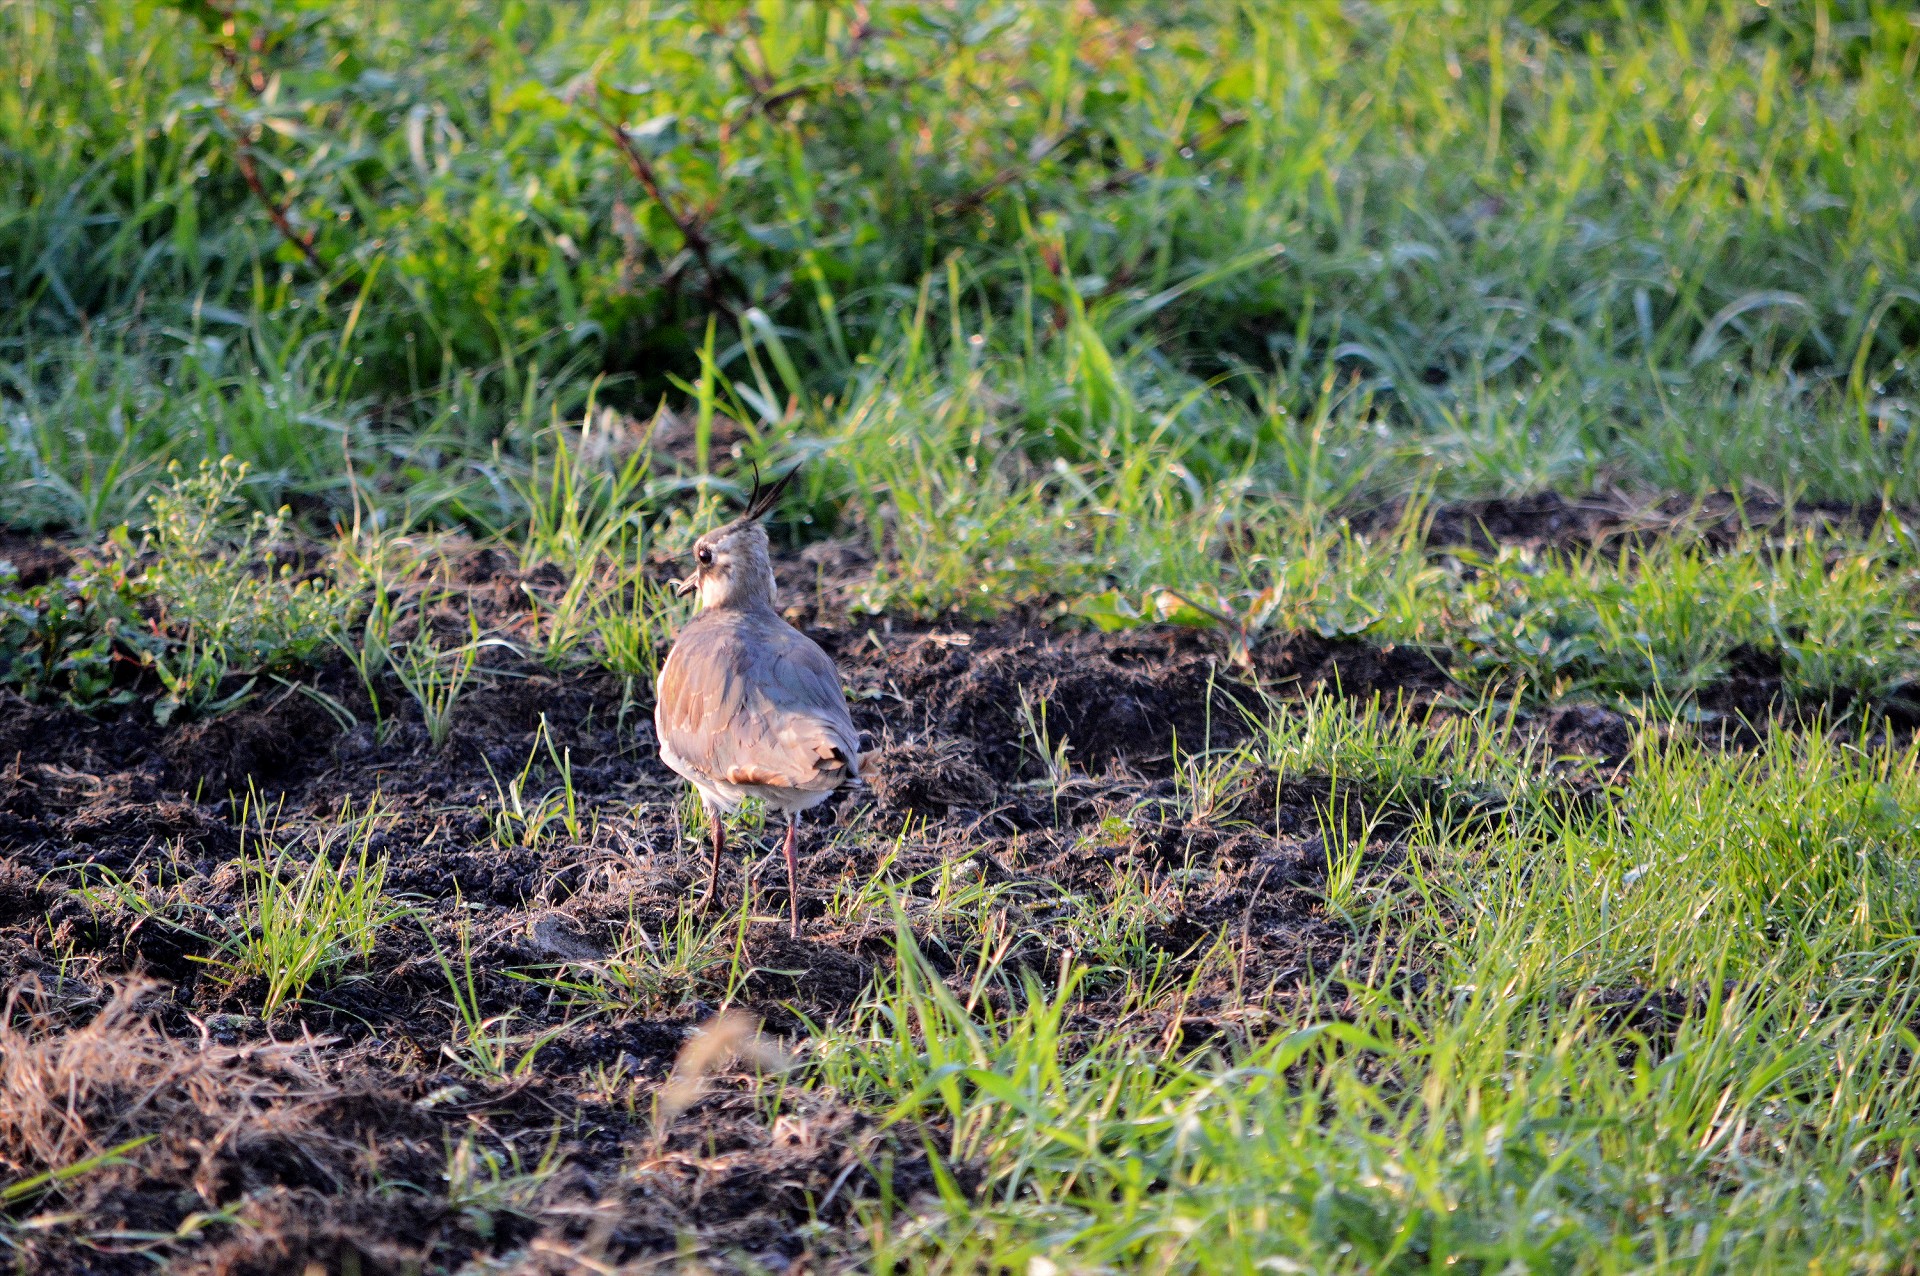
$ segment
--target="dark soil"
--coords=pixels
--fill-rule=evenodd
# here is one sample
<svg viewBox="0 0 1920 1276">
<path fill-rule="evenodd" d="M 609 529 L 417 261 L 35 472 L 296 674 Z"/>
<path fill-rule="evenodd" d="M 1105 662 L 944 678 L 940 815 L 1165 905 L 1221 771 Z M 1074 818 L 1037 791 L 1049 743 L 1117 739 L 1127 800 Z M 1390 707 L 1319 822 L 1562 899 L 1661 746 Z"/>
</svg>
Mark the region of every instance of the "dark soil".
<svg viewBox="0 0 1920 1276">
<path fill-rule="evenodd" d="M 1328 810 L 1360 827 L 1370 794 L 1333 794 L 1325 779 L 1241 775 L 1201 808 L 1175 779 L 1176 758 L 1240 741 L 1249 708 L 1326 691 L 1418 709 L 1450 691 L 1445 653 L 1297 635 L 1262 646 L 1250 671 L 1233 671 L 1209 636 L 1180 629 L 1066 634 L 1028 626 L 915 626 L 875 620 L 813 631 L 843 670 L 869 750 L 866 785 L 811 816 L 801 832 L 800 938 L 786 933 L 787 888 L 769 832 L 739 827 L 718 888 L 723 908 L 754 897 L 746 926 L 722 926 L 712 948 L 597 1004 L 571 1003 L 557 982 L 588 983 L 623 952 L 660 948 L 705 874 L 706 847 L 682 822 L 683 788 L 658 760 L 650 716 L 612 677 L 504 661 L 486 669 L 459 705 L 451 742 L 435 751 L 410 704 L 378 733 L 366 693 L 344 665 L 317 670 L 309 684 L 359 719 L 347 726 L 317 697 L 279 686 L 220 718 L 161 729 L 142 702 L 94 718 L 0 693 L 0 978 L 24 998 L 11 1013 L 21 1043 L 105 1042 L 75 1067 L 102 1087 L 73 1117 L 89 1132 L 78 1156 L 145 1133 L 152 1141 L 29 1205 L 69 1220 L 12 1234 L 27 1269 L 42 1272 L 146 1272 L 156 1252 L 188 1272 L 453 1271 L 476 1256 L 517 1256 L 518 1270 L 579 1270 L 679 1252 L 714 1266 L 771 1270 L 848 1248 L 839 1226 L 861 1199 L 932 1191 L 925 1150 L 940 1131 L 892 1125 L 824 1089 L 789 1086 L 776 1117 L 755 1065 L 722 1057 L 693 1105 L 659 1128 L 654 1106 L 688 1043 L 729 998 L 789 1046 L 812 1024 L 843 1022 L 896 959 L 894 915 L 863 887 L 880 876 L 898 887 L 925 960 L 963 988 L 982 915 L 1004 928 L 1010 965 L 1051 981 L 1068 952 L 1092 970 L 1079 1023 L 1123 1027 L 1172 1050 L 1231 1049 L 1278 1004 L 1336 965 L 1356 936 L 1319 905 Z M 217 940 L 255 891 L 268 846 L 286 847 L 295 873 L 319 850 L 386 861 L 385 892 L 411 909 L 379 930 L 372 950 L 266 1023 L 264 978 L 233 973 Z M 1608 709 L 1571 706 L 1535 721 L 1557 752 L 1620 758 L 1627 727 Z M 478 1013 L 513 1038 L 504 1076 L 476 1066 L 448 982 L 470 959 Z M 1172 1008 L 1125 1012 L 1123 969 L 1159 958 L 1193 990 Z M 505 560 L 478 553 L 459 572 L 477 599 L 508 609 L 520 595 Z M 555 818 L 533 832 L 500 813 L 556 791 L 570 769 L 578 824 Z M 31 1138 L 0 1128 L 0 1176 L 12 1181 L 47 1167 Z M 157 1059 L 136 1087 L 101 1059 Z M 1071 772 L 1050 778 L 1039 722 Z M 1369 852 L 1384 866 L 1399 854 L 1390 839 Z M 134 976 L 154 984 L 114 1000 Z M 1096 935 L 1087 918 L 1125 923 Z"/>
<path fill-rule="evenodd" d="M 68 571 L 74 561 L 65 549 L 51 539 L 0 529 L 0 563 L 11 564 L 15 587 L 26 589 L 35 587 Z M 0 570 L 0 580 L 4 580 L 6 572 Z"/>
<path fill-rule="evenodd" d="M 1678 535 L 1699 537 L 1714 548 L 1724 549 L 1746 534 L 1814 528 L 1828 534 L 1863 535 L 1871 531 L 1884 512 L 1881 507 L 1828 502 L 1783 503 L 1770 493 L 1710 493 L 1694 499 L 1674 496 L 1651 498 L 1610 490 L 1570 498 L 1552 490 L 1492 499 L 1439 503 L 1426 511 L 1428 544 L 1488 551 L 1504 546 L 1571 551 L 1620 542 L 1644 542 Z M 1362 531 L 1379 531 L 1396 526 L 1407 512 L 1403 503 L 1389 503 L 1355 512 L 1351 521 Z M 1920 511 L 1902 507 L 1893 510 L 1910 526 Z"/>
</svg>

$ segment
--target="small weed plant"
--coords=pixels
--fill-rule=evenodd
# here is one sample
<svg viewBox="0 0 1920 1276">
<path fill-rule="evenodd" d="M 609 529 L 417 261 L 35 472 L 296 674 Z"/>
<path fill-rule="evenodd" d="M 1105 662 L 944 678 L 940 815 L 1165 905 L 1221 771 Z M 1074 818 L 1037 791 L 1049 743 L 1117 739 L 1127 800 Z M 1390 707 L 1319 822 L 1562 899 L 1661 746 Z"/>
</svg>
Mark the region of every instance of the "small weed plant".
<svg viewBox="0 0 1920 1276">
<path fill-rule="evenodd" d="M 344 612 L 344 597 L 327 584 L 294 578 L 292 565 L 277 562 L 275 548 L 286 534 L 286 511 L 234 522 L 239 490 L 247 475 L 247 466 L 228 457 L 189 474 L 174 464 L 169 484 L 151 498 L 152 524 L 138 553 L 137 595 L 153 608 L 155 626 L 167 639 L 152 664 L 166 692 L 155 705 L 156 716 L 164 722 L 181 710 L 215 713 L 244 699 L 260 671 L 303 665 L 328 643 Z M 233 675 L 248 678 L 239 690 L 228 690 Z"/>
<path fill-rule="evenodd" d="M 380 931 L 404 911 L 383 895 L 388 858 L 371 854 L 370 839 L 381 820 L 372 806 L 358 814 L 344 806 L 337 821 L 316 841 L 303 865 L 290 845 L 258 833 L 248 835 L 241 857 L 242 901 L 211 964 L 230 984 L 258 976 L 266 981 L 260 1013 L 268 1019 L 305 996 L 311 986 L 337 981 L 356 962 L 364 964 L 371 956 Z"/>
<path fill-rule="evenodd" d="M 30 702 L 55 697 L 76 708 L 89 709 L 132 700 L 131 676 L 163 650 L 161 641 L 147 629 L 134 602 L 122 562 L 89 559 L 62 577 L 22 591 L 11 587 L 18 578 L 9 564 L 0 563 L 0 685 L 11 687 Z"/>
<path fill-rule="evenodd" d="M 684 903 L 654 929 L 630 914 L 611 953 L 603 959 L 574 965 L 558 975 L 534 980 L 565 996 L 571 1010 L 609 1014 L 672 1014 L 694 1004 L 724 1004 L 733 981 L 727 977 L 734 967 L 733 918 L 702 919 L 690 903 Z"/>
<path fill-rule="evenodd" d="M 525 766 L 503 784 L 487 765 L 497 796 L 492 821 L 494 839 L 498 845 L 537 849 L 558 833 L 577 843 L 586 831 L 574 785 L 570 749 L 556 746 L 543 714 Z M 537 770 L 543 779 L 549 777 L 558 782 L 536 794 Z M 539 767 L 543 751 L 549 766 Z"/>
<path fill-rule="evenodd" d="M 432 748 L 444 749 L 452 737 L 454 711 L 473 676 L 480 653 L 485 646 L 477 618 L 469 611 L 467 618 L 468 641 L 447 649 L 436 643 L 427 614 L 427 602 L 422 599 L 415 633 L 408 642 L 390 646 L 386 660 L 394 676 L 418 706 Z"/>
<path fill-rule="evenodd" d="M 540 1157 L 529 1165 L 511 1141 L 497 1149 L 469 1133 L 448 1147 L 443 1178 L 447 1205 L 473 1233 L 485 1239 L 494 1236 L 499 1216 L 532 1217 L 541 1191 L 561 1166 L 558 1156 L 559 1135 L 557 1130 Z"/>
<path fill-rule="evenodd" d="M 65 576 L 27 591 L 10 590 L 11 568 L 0 572 L 0 681 L 35 699 L 54 693 L 79 708 L 129 700 L 136 675 L 149 670 L 163 687 L 153 712 L 163 724 L 182 712 L 216 713 L 246 699 L 261 674 L 298 669 L 313 659 L 337 632 L 348 608 L 348 594 L 317 579 L 295 579 L 292 565 L 278 560 L 278 548 L 287 536 L 286 511 L 241 518 L 237 512 L 248 467 L 228 457 L 189 473 L 176 463 L 168 468 L 169 481 L 149 498 L 151 524 L 137 546 L 121 526 Z"/>
</svg>

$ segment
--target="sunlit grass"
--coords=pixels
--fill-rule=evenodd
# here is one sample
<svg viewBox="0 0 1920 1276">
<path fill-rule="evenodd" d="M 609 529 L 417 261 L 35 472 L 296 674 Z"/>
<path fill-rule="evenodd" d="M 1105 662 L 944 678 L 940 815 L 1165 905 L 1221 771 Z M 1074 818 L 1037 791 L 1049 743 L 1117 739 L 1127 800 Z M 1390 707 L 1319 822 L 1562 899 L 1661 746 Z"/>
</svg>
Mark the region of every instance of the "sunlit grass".
<svg viewBox="0 0 1920 1276">
<path fill-rule="evenodd" d="M 1620 812 L 1522 820 L 1469 833 L 1415 832 L 1411 868 L 1389 902 L 1398 934 L 1252 1043 L 1187 1057 L 1141 1052 L 1122 1031 L 1070 1030 L 1086 969 L 1046 979 L 981 965 L 970 980 L 1012 983 L 1014 1007 L 949 990 L 901 931 L 899 970 L 856 1019 L 819 1042 L 814 1076 L 898 1117 L 941 1118 L 940 1160 L 973 1176 L 941 1180 L 940 1204 L 908 1213 L 898 1204 L 871 1207 L 868 1239 L 881 1270 L 1106 1265 L 1148 1270 L 1410 1271 L 1463 1265 L 1467 1270 L 1799 1270 L 1811 1263 L 1889 1262 L 1910 1244 L 1916 1201 L 1908 1172 L 1920 1092 L 1901 1060 L 1919 1044 L 1908 1025 L 1912 883 L 1903 878 L 1915 768 L 1912 752 L 1781 737 L 1753 760 L 1645 741 L 1642 768 Z M 1648 857 L 1625 887 L 1620 876 L 1630 856 Z M 1421 979 L 1392 978 L 1410 958 Z"/>
<path fill-rule="evenodd" d="M 384 896 L 387 857 L 373 855 L 369 842 L 380 821 L 377 807 L 358 812 L 343 807 L 336 822 L 319 833 L 307 849 L 304 864 L 294 849 L 267 828 L 251 839 L 241 858 L 242 896 L 209 963 L 218 976 L 232 983 L 258 978 L 266 983 L 259 1013 L 270 1019 L 283 1007 L 299 1001 L 311 986 L 346 977 L 354 964 L 365 965 L 383 928 L 406 911 Z"/>
<path fill-rule="evenodd" d="M 1488 12 L 1474 6 L 1012 7 L 814 6 L 649 13 L 590 5 L 560 22 L 547 6 L 335 4 L 311 21 L 243 5 L 230 38 L 163 4 L 18 0 L 0 9 L 4 293 L 11 521 L 104 530 L 133 509 L 163 460 L 238 455 L 266 509 L 298 492 L 341 511 L 349 453 L 397 511 L 494 528 L 526 517 L 513 480 L 554 411 L 575 416 L 592 392 L 641 418 L 713 369 L 721 376 L 702 402 L 746 427 L 750 454 L 818 446 L 877 391 L 926 402 L 947 433 L 928 438 L 921 482 L 895 492 L 903 550 L 947 511 L 955 440 L 1001 473 L 1007 512 L 1143 511 L 1193 485 L 1201 508 L 1239 480 L 1318 507 L 1437 469 L 1444 497 L 1627 480 L 1684 491 L 1749 483 L 1843 501 L 1913 500 L 1914 197 L 1915 30 L 1897 5 L 1698 5 L 1668 20 L 1578 5 Z M 1089 499 L 1049 476 L 1054 459 L 1134 470 L 1132 494 Z M 861 485 L 855 466 L 808 490 L 815 517 L 839 516 Z M 623 120 L 657 180 L 656 201 L 605 130 Z M 241 155 L 255 156 L 265 200 L 242 178 Z"/>
</svg>

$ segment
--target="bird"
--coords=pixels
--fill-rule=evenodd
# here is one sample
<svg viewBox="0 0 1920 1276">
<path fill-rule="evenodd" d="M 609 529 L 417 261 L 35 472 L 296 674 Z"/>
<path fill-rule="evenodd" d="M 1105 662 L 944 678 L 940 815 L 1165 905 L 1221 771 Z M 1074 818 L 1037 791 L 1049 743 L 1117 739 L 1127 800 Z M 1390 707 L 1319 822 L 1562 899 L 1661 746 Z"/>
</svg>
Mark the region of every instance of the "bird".
<svg viewBox="0 0 1920 1276">
<path fill-rule="evenodd" d="M 662 762 L 696 788 L 708 816 L 713 855 L 701 908 L 704 913 L 714 896 L 727 840 L 722 817 L 756 796 L 787 822 L 783 847 L 789 881 L 791 935 L 800 935 L 796 840 L 800 815 L 860 778 L 860 743 L 835 664 L 820 646 L 779 615 L 767 534 L 761 522 L 799 472 L 797 466 L 769 487 L 762 487 L 756 468 L 753 492 L 743 515 L 695 541 L 693 574 L 670 584 L 677 596 L 697 595 L 698 611 L 677 633 L 656 681 L 655 726 Z"/>
</svg>

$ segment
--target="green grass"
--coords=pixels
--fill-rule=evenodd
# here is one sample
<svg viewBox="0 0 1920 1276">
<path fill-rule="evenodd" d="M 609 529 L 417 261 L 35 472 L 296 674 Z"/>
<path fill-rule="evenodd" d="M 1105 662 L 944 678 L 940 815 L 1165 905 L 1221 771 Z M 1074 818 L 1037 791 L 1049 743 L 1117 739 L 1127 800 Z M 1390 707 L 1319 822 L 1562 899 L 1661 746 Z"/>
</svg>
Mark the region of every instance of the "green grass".
<svg viewBox="0 0 1920 1276">
<path fill-rule="evenodd" d="M 445 1062 L 471 1076 L 502 1081 L 527 1075 L 541 1049 L 569 1025 L 565 1024 L 539 1032 L 519 1031 L 515 1021 L 522 1018 L 516 1009 L 488 1015 L 474 966 L 472 919 L 463 913 L 464 905 L 456 896 L 454 929 L 458 940 L 457 962 L 441 945 L 423 915 L 415 914 L 448 987 L 447 1007 L 454 1026 L 453 1038 L 441 1048 Z"/>
<path fill-rule="evenodd" d="M 902 929 L 898 971 L 854 1021 L 821 1041 L 813 1078 L 902 1117 L 940 1119 L 933 1151 L 979 1186 L 944 1179 L 938 1206 L 876 1205 L 868 1231 L 879 1270 L 1008 1270 L 1044 1260 L 1065 1271 L 1111 1266 L 1152 1271 L 1877 1270 L 1910 1251 L 1916 1221 L 1911 1165 L 1920 1097 L 1911 1074 L 1912 834 L 1917 758 L 1912 750 L 1779 735 L 1755 756 L 1737 757 L 1642 736 L 1635 779 L 1620 808 L 1572 813 L 1523 803 L 1506 822 L 1465 833 L 1423 820 L 1409 839 L 1413 867 L 1363 909 L 1377 940 L 1252 1039 L 1184 1055 L 1072 1017 L 1092 968 L 1074 965 L 1047 981 L 983 960 L 943 983 Z M 1393 749 L 1391 728 L 1353 723 L 1341 751 L 1362 771 Z M 1679 1001 L 1669 1021 L 1621 1013 L 1664 993 Z M 977 991 L 998 981 L 1014 987 L 1013 1009 Z"/>
<path fill-rule="evenodd" d="M 80 708 L 129 699 L 129 691 L 116 677 L 115 662 L 152 675 L 164 691 L 153 711 L 162 724 L 181 712 L 216 713 L 247 700 L 262 675 L 302 667 L 330 643 L 345 619 L 351 597 L 324 579 L 294 579 L 292 565 L 281 560 L 287 511 L 237 518 L 235 492 L 246 476 L 246 466 L 227 457 L 187 477 L 176 462 L 169 467 L 169 482 L 150 497 L 148 531 L 136 546 L 123 524 L 62 581 L 0 597 L 0 656 L 6 657 L 3 679 L 35 697 L 55 692 Z"/>
<path fill-rule="evenodd" d="M 1873 545 L 1806 545 L 1779 582 L 1770 549 L 1616 562 L 1471 564 L 1462 582 L 1410 550 L 1418 525 L 1356 538 L 1339 517 L 1374 504 L 1606 486 L 1689 495 L 1726 488 L 1791 500 L 1915 504 L 1912 365 L 1920 335 L 1913 130 L 1920 32 L 1892 5 L 1677 3 L 1662 14 L 1590 3 L 1072 9 L 1012 5 L 659 8 L 429 5 L 401 22 L 383 5 L 343 3 L 303 17 L 243 3 L 228 33 L 190 4 L 19 0 L 0 9 L 6 32 L 0 354 L 9 407 L 0 520 L 95 535 L 134 522 L 171 462 L 245 462 L 237 494 L 321 533 L 350 523 L 358 540 L 446 525 L 511 536 L 524 561 L 557 565 L 563 583 L 538 592 L 532 648 L 555 667 L 592 659 L 637 687 L 655 671 L 674 610 L 651 573 L 740 481 L 740 460 L 810 462 L 792 535 L 862 535 L 878 557 L 855 608 L 989 617 L 1021 605 L 1109 624 L 1225 616 L 1245 640 L 1292 626 L 1450 644 L 1490 683 L 1684 703 L 1745 647 L 1779 658 L 1796 693 L 1887 698 L 1909 677 L 1902 565 Z M 235 658 L 188 641 L 168 662 L 182 704 L 213 706 Z M 644 445 L 664 423 L 693 433 L 673 460 Z M 16 647 L 88 649 L 44 624 Z M 1851 620 L 1832 604 L 1858 587 L 1872 598 Z M 363 651 L 374 699 L 386 661 Z"/>
<path fill-rule="evenodd" d="M 383 896 L 387 859 L 372 857 L 368 842 L 379 822 L 376 808 L 358 814 L 343 808 L 337 822 L 318 837 L 304 865 L 266 830 L 248 839 L 255 844 L 241 852 L 243 896 L 210 963 L 223 979 L 233 983 L 257 977 L 265 981 L 260 1014 L 271 1019 L 282 1007 L 299 1001 L 311 985 L 339 980 L 357 963 L 364 967 L 383 927 L 405 912 Z"/>
<path fill-rule="evenodd" d="M 481 538 L 533 573 L 516 650 L 555 671 L 608 670 L 636 720 L 683 608 L 661 581 L 760 469 L 806 466 L 773 527 L 782 546 L 844 536 L 874 557 L 840 597 L 854 614 L 1197 627 L 1237 666 L 1289 633 L 1445 649 L 1458 689 L 1434 712 L 1273 699 L 1233 751 L 1176 750 L 1175 784 L 1082 836 L 1121 838 L 1131 816 L 1249 830 L 1249 785 L 1325 782 L 1314 890 L 1347 955 L 1285 989 L 1235 987 L 1240 1028 L 1198 1054 L 1157 1028 L 1195 988 L 1147 938 L 1177 881 L 1122 865 L 1099 887 L 1032 899 L 963 856 L 905 871 L 912 828 L 828 901 L 836 925 L 901 925 L 895 967 L 850 1020 L 818 1026 L 799 1080 L 922 1130 L 948 1174 L 932 1201 L 869 1195 L 845 1244 L 878 1271 L 1895 1271 L 1914 1249 L 1916 753 L 1893 738 L 1920 668 L 1914 513 L 1920 506 L 1920 23 L 1881 0 L 1504 0 L 1489 4 L 598 3 L 0 0 L 0 526 L 65 537 L 76 570 L 28 590 L 0 563 L 0 684 L 95 713 L 150 700 L 163 720 L 211 717 L 337 653 L 354 667 L 380 744 L 413 712 L 439 749 L 498 635 L 436 632 L 449 544 Z M 390 909 L 362 841 L 360 858 L 248 858 L 245 919 L 215 959 L 265 981 L 268 1016 L 364 959 Z M 1432 549 L 1424 533 L 1436 504 L 1553 490 L 1680 507 L 1720 492 L 1767 516 L 1726 537 L 1682 515 L 1659 534 L 1577 549 Z M 671 1011 L 745 979 L 746 903 L 735 922 L 628 925 L 608 957 L 542 979 L 581 1014 Z M 427 937 L 447 986 L 448 1062 L 482 1082 L 524 1077 L 553 1034 L 487 1002 L 465 916 Z M 567 752 L 545 736 L 488 811 L 500 845 L 554 851 L 593 835 Z M 1594 700 L 1623 711 L 1636 742 L 1621 768 L 1573 770 L 1524 731 L 1528 710 Z M 464 1144 L 449 1150 L 449 1198 L 476 1226 L 530 1209 L 548 1172 Z M 1729 676 L 1761 669 L 1803 713 L 1737 750 L 1714 727 Z M 1026 698 L 1027 746 L 1056 799 L 1076 781 L 1074 745 Z M 175 915 L 109 873 L 87 902 Z M 1771 517 L 1776 506 L 1864 511 L 1826 528 Z M 1201 946 L 1196 971 L 1236 970 L 1232 952 Z"/>
<path fill-rule="evenodd" d="M 1019 6 L 819 6 L 528 7 L 344 4 L 302 15 L 242 3 L 228 37 L 182 3 L 16 0 L 5 7 L 1 258 L 10 400 L 9 520 L 102 530 L 128 514 L 167 460 L 235 455 L 251 464 L 263 508 L 294 495 L 342 511 L 350 453 L 397 514 L 500 526 L 524 516 L 509 473 L 554 409 L 573 416 L 603 374 L 603 399 L 641 413 L 711 369 L 714 405 L 749 429 L 756 453 L 868 429 L 875 398 L 953 401 L 928 423 L 1045 472 L 1141 445 L 1166 415 L 1201 493 L 1244 471 L 1256 487 L 1314 501 L 1435 471 L 1445 494 L 1625 480 L 1684 491 L 1745 482 L 1854 502 L 1913 497 L 1911 351 L 1920 330 L 1914 235 L 1916 31 L 1896 5 L 1677 3 L 1664 15 L 1601 4 L 1178 7 L 1105 11 Z M 823 471 L 807 503 L 823 519 L 867 487 L 853 456 Z M 606 122 L 619 120 L 660 198 L 632 173 Z M 928 491 L 888 495 L 909 523 Z M 1311 475 L 1315 437 L 1334 465 Z"/>
</svg>

